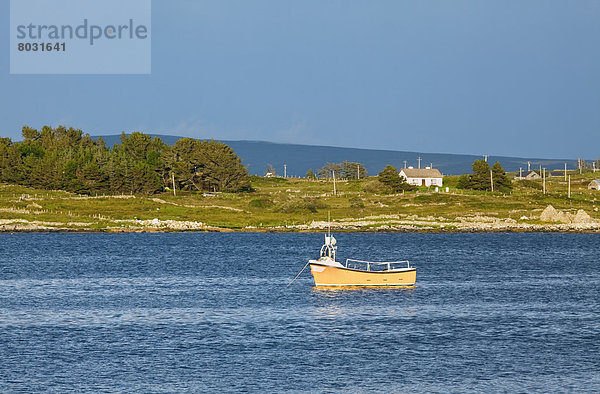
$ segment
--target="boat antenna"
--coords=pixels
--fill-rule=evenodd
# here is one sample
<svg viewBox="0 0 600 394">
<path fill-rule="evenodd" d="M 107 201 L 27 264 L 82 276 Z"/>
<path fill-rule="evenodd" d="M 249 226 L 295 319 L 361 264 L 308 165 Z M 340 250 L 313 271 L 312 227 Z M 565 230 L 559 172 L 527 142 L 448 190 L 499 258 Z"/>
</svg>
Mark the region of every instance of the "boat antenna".
<svg viewBox="0 0 600 394">
<path fill-rule="evenodd" d="M 328 235 L 330 238 L 331 234 L 330 221 L 330 211 L 328 211 Z"/>
</svg>

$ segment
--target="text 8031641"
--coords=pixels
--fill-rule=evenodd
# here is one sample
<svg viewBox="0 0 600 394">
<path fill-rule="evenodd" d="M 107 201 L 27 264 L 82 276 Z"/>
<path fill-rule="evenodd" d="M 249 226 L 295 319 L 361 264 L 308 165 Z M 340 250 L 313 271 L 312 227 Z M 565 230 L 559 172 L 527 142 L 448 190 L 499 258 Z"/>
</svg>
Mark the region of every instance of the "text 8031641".
<svg viewBox="0 0 600 394">
<path fill-rule="evenodd" d="M 35 52 L 66 52 L 66 43 L 55 43 L 47 42 L 49 43 L 39 42 L 30 43 L 28 42 L 24 43 L 22 42 L 18 44 L 18 51 Z"/>
</svg>

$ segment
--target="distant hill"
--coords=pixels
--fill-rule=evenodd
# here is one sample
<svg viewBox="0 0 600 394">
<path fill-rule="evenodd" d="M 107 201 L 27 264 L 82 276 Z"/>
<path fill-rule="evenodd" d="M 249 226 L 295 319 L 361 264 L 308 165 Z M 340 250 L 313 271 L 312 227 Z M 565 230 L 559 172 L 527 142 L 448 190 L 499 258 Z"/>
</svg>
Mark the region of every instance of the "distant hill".
<svg viewBox="0 0 600 394">
<path fill-rule="evenodd" d="M 410 165 L 417 167 L 418 163 L 418 156 L 422 158 L 421 167 L 432 165 L 446 175 L 470 173 L 473 161 L 483 157 L 474 155 L 432 153 L 352 148 L 275 143 L 260 141 L 232 141 L 222 140 L 222 142 L 230 146 L 242 159 L 251 174 L 263 175 L 268 164 L 273 165 L 279 174 L 283 174 L 283 165 L 287 164 L 287 176 L 304 176 L 309 169 L 317 170 L 328 162 L 341 162 L 345 160 L 362 163 L 367 169 L 369 175 L 374 175 L 381 171 L 388 163 L 399 169 L 404 167 L 404 159 Z M 569 159 L 552 159 L 526 158 L 499 156 L 489 156 L 488 160 L 491 164 L 499 160 L 505 171 L 519 171 L 520 167 L 527 171 L 527 162 L 531 161 L 531 170 L 538 169 L 540 165 L 548 169 L 563 169 L 565 161 L 570 169 L 577 168 L 577 161 Z M 101 136 L 108 146 L 112 147 L 115 143 L 119 143 L 120 135 Z M 166 135 L 151 135 L 161 138 L 166 144 L 172 144 L 182 137 Z"/>
</svg>

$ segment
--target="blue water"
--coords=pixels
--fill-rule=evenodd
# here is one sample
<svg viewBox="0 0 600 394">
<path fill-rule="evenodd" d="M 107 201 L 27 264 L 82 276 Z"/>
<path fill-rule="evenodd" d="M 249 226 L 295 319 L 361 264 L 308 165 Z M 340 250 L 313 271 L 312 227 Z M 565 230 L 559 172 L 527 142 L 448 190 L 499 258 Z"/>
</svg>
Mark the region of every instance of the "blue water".
<svg viewBox="0 0 600 394">
<path fill-rule="evenodd" d="M 586 234 L 337 234 L 340 258 L 383 260 L 409 259 L 417 269 L 417 288 L 409 289 L 320 290 L 313 287 L 308 269 L 287 289 L 286 285 L 311 257 L 315 257 L 323 239 L 321 234 L 0 234 L 0 392 L 58 391 L 202 392 L 223 391 L 327 391 L 392 392 L 413 391 L 454 392 L 477 391 L 599 391 L 600 383 L 600 235 Z"/>
</svg>

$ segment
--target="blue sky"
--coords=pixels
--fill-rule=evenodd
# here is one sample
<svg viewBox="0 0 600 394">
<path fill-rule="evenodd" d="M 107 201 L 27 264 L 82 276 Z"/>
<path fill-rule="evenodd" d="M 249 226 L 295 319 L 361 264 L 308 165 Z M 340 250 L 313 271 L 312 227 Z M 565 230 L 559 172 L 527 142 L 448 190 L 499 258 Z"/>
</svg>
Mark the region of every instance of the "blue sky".
<svg viewBox="0 0 600 394">
<path fill-rule="evenodd" d="M 19 139 L 21 126 L 64 125 L 80 128 L 91 134 L 114 134 L 135 131 L 231 140 L 242 139 L 397 150 L 561 158 L 600 158 L 600 1 L 559 1 L 537 0 L 515 1 L 283 0 L 154 0 L 152 4 L 152 75 L 9 75 L 9 0 L 0 0 L 0 135 Z"/>
</svg>

